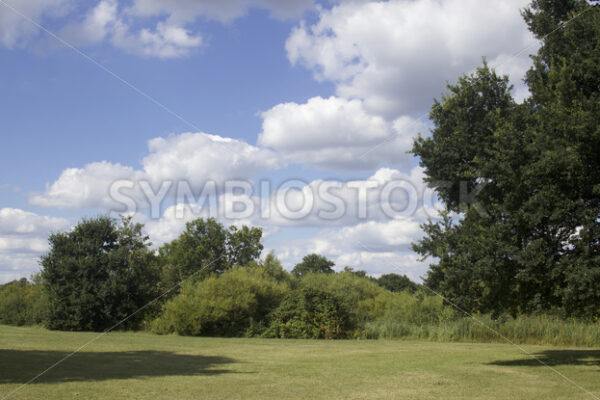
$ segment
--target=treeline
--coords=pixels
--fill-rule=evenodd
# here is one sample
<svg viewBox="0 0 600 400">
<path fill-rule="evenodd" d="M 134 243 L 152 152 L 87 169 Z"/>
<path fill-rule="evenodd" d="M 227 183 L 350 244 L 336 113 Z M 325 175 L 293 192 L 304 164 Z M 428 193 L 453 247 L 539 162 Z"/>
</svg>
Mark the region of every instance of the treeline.
<svg viewBox="0 0 600 400">
<path fill-rule="evenodd" d="M 81 221 L 71 231 L 50 235 L 50 252 L 41 258 L 42 271 L 31 281 L 23 279 L 0 286 L 0 323 L 19 325 L 42 324 L 51 329 L 82 331 L 101 331 L 117 325 L 122 329 L 150 329 L 159 333 L 230 336 L 263 335 L 278 337 L 337 338 L 357 336 L 365 323 L 383 316 L 392 303 L 392 292 L 418 293 L 420 286 L 404 276 L 389 273 L 376 279 L 347 267 L 340 273 L 334 273 L 334 262 L 316 254 L 307 255 L 291 272 L 286 272 L 272 253 L 260 261 L 262 231 L 258 228 L 240 227 L 225 227 L 213 219 L 198 219 L 186 224 L 186 229 L 178 238 L 154 251 L 141 225 L 126 217 L 119 221 L 102 216 Z M 427 307 L 432 300 L 422 295 L 414 295 L 418 304 Z"/>
<path fill-rule="evenodd" d="M 71 232 L 53 234 L 50 238 L 50 252 L 41 259 L 43 270 L 30 281 L 23 279 L 0 285 L 0 323 L 18 325 L 44 325 L 51 329 L 78 331 L 102 331 L 108 329 L 141 329 L 160 334 L 281 338 L 346 339 L 408 338 L 443 341 L 502 341 L 504 337 L 519 343 L 565 344 L 594 346 L 600 344 L 600 327 L 597 323 L 562 319 L 546 315 L 512 317 L 506 314 L 492 318 L 488 315 L 468 316 L 402 275 L 388 274 L 376 279 L 349 267 L 335 273 L 333 261 L 316 254 L 308 255 L 288 273 L 272 253 L 261 259 L 261 230 L 257 228 L 227 228 L 213 219 L 191 221 L 177 239 L 153 252 L 141 226 L 124 217 L 119 223 L 105 216 L 81 221 Z"/>
</svg>

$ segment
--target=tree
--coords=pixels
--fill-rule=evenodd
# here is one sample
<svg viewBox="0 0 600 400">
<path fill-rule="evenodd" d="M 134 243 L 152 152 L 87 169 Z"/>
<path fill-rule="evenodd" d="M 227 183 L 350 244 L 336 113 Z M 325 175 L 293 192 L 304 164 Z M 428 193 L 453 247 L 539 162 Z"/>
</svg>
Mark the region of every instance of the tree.
<svg viewBox="0 0 600 400">
<path fill-rule="evenodd" d="M 564 315 L 592 317 L 600 314 L 600 184 L 600 87 L 600 7 L 593 8 L 584 0 L 536 0 L 522 13 L 530 29 L 543 42 L 525 79 L 532 96 L 520 105 L 512 99 L 506 77 L 499 77 L 485 65 L 474 74 L 461 78 L 456 86 L 449 86 L 450 93 L 434 104 L 431 114 L 434 125 L 431 137 L 416 139 L 412 152 L 420 158 L 429 184 L 436 189 L 447 208 L 442 221 L 424 224 L 426 236 L 413 247 L 424 257 L 436 257 L 440 261 L 432 266 L 425 282 L 467 310 L 520 313 L 556 311 Z M 451 212 L 458 216 L 453 220 L 449 217 Z"/>
<path fill-rule="evenodd" d="M 292 273 L 297 276 L 302 276 L 311 273 L 334 273 L 333 266 L 335 265 L 333 261 L 329 260 L 325 257 L 314 253 L 304 256 L 301 263 L 299 263 L 293 268 Z"/>
<path fill-rule="evenodd" d="M 413 293 L 419 289 L 419 285 L 410 280 L 406 275 L 400 275 L 392 273 L 382 275 L 377 279 L 377 283 L 381 286 L 390 291 L 393 292 L 409 291 L 409 292 Z"/>
<path fill-rule="evenodd" d="M 351 273 L 357 276 L 362 278 L 366 278 L 367 276 L 367 272 L 363 270 L 355 270 L 354 268 L 347 266 L 345 266 L 343 270 L 343 272 Z"/>
<path fill-rule="evenodd" d="M 227 261 L 229 265 L 246 265 L 251 261 L 259 258 L 264 247 L 261 243 L 262 233 L 262 229 L 255 227 L 251 228 L 245 225 L 240 228 L 233 226 L 230 227 L 227 233 L 227 240 L 226 244 L 227 250 Z"/>
<path fill-rule="evenodd" d="M 251 261 L 259 258 L 263 248 L 260 242 L 262 237 L 262 230 L 259 228 L 243 226 L 239 229 L 234 226 L 227 229 L 213 218 L 205 219 L 199 218 L 186 224 L 186 229 L 180 236 L 171 242 L 164 245 L 159 249 L 159 254 L 163 268 L 163 283 L 166 287 L 170 288 L 192 276 L 201 279 L 212 274 L 221 274 L 235 265 L 246 265 Z"/>
<path fill-rule="evenodd" d="M 112 326 L 127 317 L 154 298 L 156 286 L 156 277 L 154 255 L 149 249 L 148 237 L 142 234 L 142 224 L 134 224 L 130 218 L 123 218 L 118 226 L 114 219 L 102 216 L 96 218 L 84 219 L 69 232 L 52 234 L 49 239 L 50 252 L 41 258 L 42 277 L 48 296 L 49 305 L 47 325 L 50 329 L 100 331 Z M 124 326 L 134 326 L 144 316 L 140 313 L 126 322 Z"/>
</svg>

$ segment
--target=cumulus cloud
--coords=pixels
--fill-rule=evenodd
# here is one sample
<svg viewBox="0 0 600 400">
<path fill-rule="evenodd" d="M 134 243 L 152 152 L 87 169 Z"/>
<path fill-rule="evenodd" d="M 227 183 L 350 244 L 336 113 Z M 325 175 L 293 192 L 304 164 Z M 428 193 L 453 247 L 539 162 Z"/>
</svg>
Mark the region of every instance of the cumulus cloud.
<svg viewBox="0 0 600 400">
<path fill-rule="evenodd" d="M 50 233 L 67 229 L 71 225 L 67 219 L 47 216 L 41 216 L 31 212 L 12 208 L 2 208 L 0 212 L 0 282 L 27 276 L 39 269 L 38 259 L 48 248 L 47 238 Z"/>
<path fill-rule="evenodd" d="M 130 167 L 104 161 L 87 164 L 84 168 L 69 168 L 63 171 L 58 179 L 46 188 L 45 193 L 32 195 L 29 200 L 31 204 L 44 207 L 71 208 L 98 208 L 104 210 L 109 209 L 115 204 L 109 195 L 110 184 L 118 180 L 135 180 L 136 175 L 141 178 L 141 174 Z"/>
<path fill-rule="evenodd" d="M 0 236 L 4 237 L 8 236 L 25 237 L 32 235 L 45 235 L 50 232 L 66 228 L 69 224 L 68 220 L 61 218 L 45 216 L 40 216 L 34 213 L 12 208 L 4 208 L 0 210 Z"/>
<path fill-rule="evenodd" d="M 142 170 L 105 161 L 91 163 L 81 168 L 71 168 L 64 170 L 58 179 L 47 187 L 44 193 L 34 195 L 30 197 L 30 204 L 47 207 L 72 208 L 96 208 L 106 211 L 121 210 L 124 204 L 120 199 L 126 196 L 142 207 L 147 206 L 147 194 L 154 195 L 164 188 L 176 190 L 177 185 L 171 187 L 169 183 L 185 182 L 191 190 L 202 190 L 205 183 L 210 181 L 221 186 L 225 180 L 235 179 L 242 180 L 252 178 L 255 173 L 276 168 L 282 165 L 279 157 L 269 150 L 257 148 L 243 141 L 202 133 L 184 133 L 163 138 L 155 138 L 148 142 L 149 153 L 142 161 Z M 112 185 L 118 181 L 124 184 L 117 186 Z"/>
<path fill-rule="evenodd" d="M 313 244 L 322 243 L 325 248 L 337 249 L 344 242 L 361 242 L 374 251 L 408 250 L 408 245 L 420 231 L 419 225 L 429 218 L 436 218 L 439 205 L 433 192 L 422 183 L 423 169 L 416 167 L 409 174 L 390 169 L 381 169 L 368 179 L 345 182 L 317 180 L 307 183 L 298 180 L 299 186 L 288 185 L 289 181 L 279 188 L 271 192 L 269 187 L 264 193 L 248 183 L 247 193 L 235 193 L 231 191 L 207 193 L 196 201 L 192 199 L 167 206 L 160 215 L 153 216 L 142 213 L 133 213 L 138 222 L 144 223 L 154 243 L 159 245 L 173 239 L 183 231 L 186 223 L 197 218 L 215 218 L 225 225 L 248 225 L 261 227 L 266 235 L 288 228 L 328 228 L 333 230 L 323 235 L 328 240 L 319 242 L 316 238 Z M 311 198 L 311 204 L 306 208 L 307 198 Z"/>
<path fill-rule="evenodd" d="M 36 272 L 39 271 L 39 264 L 38 257 L 27 254 L 22 254 L 12 253 L 9 255 L 5 255 L 0 250 L 0 283 L 5 283 L 17 279 L 27 277 Z"/>
<path fill-rule="evenodd" d="M 416 227 L 429 218 L 437 218 L 440 203 L 434 192 L 423 183 L 423 171 L 419 166 L 407 173 L 392 169 L 382 168 L 366 179 L 349 181 L 317 180 L 306 182 L 297 179 L 285 181 L 275 188 L 268 184 L 266 188 L 261 184 L 252 186 L 248 181 L 244 193 L 236 193 L 230 189 L 221 192 L 184 201 L 180 198 L 162 214 L 149 223 L 164 227 L 169 232 L 176 230 L 192 219 L 214 217 L 227 224 L 260 226 L 269 231 L 273 231 L 287 227 L 321 228 L 326 227 L 353 227 L 359 224 L 365 224 L 360 229 L 375 232 L 382 227 L 376 224 L 392 221 L 401 221 L 405 225 L 398 224 L 393 227 Z M 404 237 L 399 233 L 381 229 L 381 233 L 397 239 Z M 356 231 L 349 230 L 344 232 L 349 235 Z M 383 240 L 381 246 L 387 246 Z M 399 243 L 389 242 L 394 246 Z"/>
<path fill-rule="evenodd" d="M 428 217 L 437 218 L 440 206 L 439 201 L 432 190 L 423 181 L 424 173 L 422 168 L 416 167 L 408 172 L 387 168 L 381 168 L 368 178 L 363 180 L 354 180 L 345 182 L 328 180 L 317 180 L 304 184 L 300 181 L 290 181 L 288 185 L 275 191 L 268 200 L 268 205 L 269 215 L 266 219 L 267 223 L 277 226 L 297 226 L 314 227 L 337 226 L 351 226 L 368 221 L 385 222 L 396 219 L 406 221 L 415 220 L 423 223 Z"/>
<path fill-rule="evenodd" d="M 501 70 L 513 72 L 512 81 L 519 84 L 529 62 L 527 51 L 515 59 L 511 55 L 535 42 L 518 12 L 528 4 L 530 0 L 511 0 L 491 3 L 474 0 L 392 0 L 387 2 L 345 2 L 330 9 L 321 9 L 318 21 L 311 25 L 304 22 L 294 29 L 285 45 L 290 63 L 302 65 L 312 70 L 316 79 L 335 82 L 339 97 L 363 99 L 367 111 L 393 118 L 407 114 L 423 113 L 430 107 L 432 100 L 444 91 L 446 82 L 455 80 L 461 74 L 472 70 L 480 64 L 483 56 L 503 64 Z"/>
<path fill-rule="evenodd" d="M 250 145 L 244 141 L 240 140 L 202 133 L 185 133 L 178 135 L 173 135 L 166 138 L 156 138 L 149 141 L 148 146 L 151 153 L 143 159 L 142 164 L 147 175 L 156 181 L 162 181 L 168 179 L 186 179 L 194 185 L 203 183 L 209 178 L 218 182 L 222 182 L 227 179 L 248 179 L 258 172 L 274 169 L 281 166 L 281 161 L 273 152 Z"/>
<path fill-rule="evenodd" d="M 293 102 L 280 104 L 263 113 L 263 128 L 258 140 L 259 144 L 271 147 L 287 157 L 290 161 L 320 167 L 353 170 L 365 170 L 384 165 L 391 166 L 408 166 L 413 158 L 406 153 L 411 148 L 413 137 L 420 133 L 426 134 L 429 130 L 426 124 L 406 116 L 401 117 L 392 122 L 387 122 L 383 117 L 368 113 L 360 99 L 346 99 L 333 96 L 328 98 L 316 97 L 309 99 L 305 104 L 298 104 Z"/>
</svg>

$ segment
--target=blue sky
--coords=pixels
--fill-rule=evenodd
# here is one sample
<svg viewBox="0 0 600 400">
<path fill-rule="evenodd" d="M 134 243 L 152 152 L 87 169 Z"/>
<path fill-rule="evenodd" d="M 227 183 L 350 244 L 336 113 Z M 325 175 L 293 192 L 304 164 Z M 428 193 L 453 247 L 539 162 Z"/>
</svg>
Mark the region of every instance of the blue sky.
<svg viewBox="0 0 600 400">
<path fill-rule="evenodd" d="M 388 272 L 404 273 L 414 279 L 424 274 L 428 263 L 419 262 L 408 246 L 422 235 L 418 225 L 435 212 L 421 203 L 425 190 L 418 162 L 406 153 L 416 133 L 428 134 L 427 112 L 434 97 L 439 97 L 446 83 L 479 66 L 483 56 L 513 81 L 517 99 L 527 95 L 520 81 L 537 46 L 518 14 L 527 1 L 508 0 L 499 4 L 453 0 L 332 1 L 318 4 L 310 0 L 284 1 L 260 0 L 197 1 L 105 0 L 80 3 L 69 0 L 0 0 L 0 160 L 0 282 L 28 275 L 38 270 L 37 258 L 47 250 L 46 238 L 50 232 L 68 229 L 82 217 L 120 210 L 109 194 L 111 185 L 122 178 L 132 182 L 136 209 L 126 209 L 144 224 L 156 245 L 174 238 L 193 217 L 215 216 L 225 223 L 258 225 L 264 228 L 266 249 L 274 250 L 288 268 L 309 252 L 319 252 L 333 259 L 338 268 L 348 265 L 376 275 Z M 256 189 L 260 181 L 269 182 L 271 193 L 247 193 L 248 201 L 274 205 L 280 182 L 299 178 L 290 200 L 312 191 L 315 205 L 304 217 L 292 220 L 279 213 L 266 219 L 255 214 L 231 218 L 221 210 L 213 216 L 193 204 L 179 204 L 185 210 L 183 218 L 174 215 L 180 199 L 170 191 L 157 216 L 152 216 L 138 186 L 145 179 L 157 188 L 166 181 L 185 182 L 197 193 L 211 180 L 219 187 L 218 202 L 224 210 L 233 199 L 224 195 L 226 182 L 240 179 L 250 181 Z M 317 190 L 324 181 L 339 184 L 333 192 L 348 208 L 333 221 L 319 216 L 319 212 L 333 207 Z M 397 212 L 410 203 L 401 193 L 417 196 L 418 207 L 407 213 L 388 214 L 380 192 L 400 181 L 410 185 L 412 191 L 396 190 L 390 198 Z M 60 43 L 37 25 L 49 30 L 113 73 L 109 74 L 80 53 Z M 368 198 L 359 199 L 353 186 L 376 185 Z M 139 93 L 132 86 L 164 105 L 168 112 Z M 361 205 L 370 211 L 367 217 L 357 215 Z"/>
</svg>

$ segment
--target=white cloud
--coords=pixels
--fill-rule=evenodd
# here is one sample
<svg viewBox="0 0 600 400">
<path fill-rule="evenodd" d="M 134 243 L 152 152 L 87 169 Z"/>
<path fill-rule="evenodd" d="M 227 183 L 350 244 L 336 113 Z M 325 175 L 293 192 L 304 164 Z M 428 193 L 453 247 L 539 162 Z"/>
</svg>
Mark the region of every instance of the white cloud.
<svg viewBox="0 0 600 400">
<path fill-rule="evenodd" d="M 142 161 L 145 173 L 154 181 L 163 181 L 169 179 L 187 180 L 194 186 L 199 185 L 210 179 L 220 183 L 228 179 L 249 179 L 259 172 L 278 168 L 282 166 L 280 159 L 271 151 L 253 146 L 241 140 L 202 133 L 184 133 L 179 135 L 173 135 L 166 138 L 156 138 L 149 141 L 148 145 L 150 152 Z"/>
<path fill-rule="evenodd" d="M 122 210 L 123 203 L 110 196 L 111 185 L 117 181 L 123 180 L 132 182 L 132 186 L 118 191 L 134 200 L 140 208 L 146 207 L 145 197 L 140 190 L 140 182 L 148 182 L 155 193 L 168 181 L 189 183 L 191 189 L 201 190 L 206 182 L 212 181 L 221 186 L 225 180 L 234 179 L 244 180 L 252 178 L 255 173 L 280 167 L 282 162 L 273 152 L 250 145 L 243 141 L 202 133 L 185 133 L 164 138 L 155 138 L 148 142 L 149 153 L 142 161 L 142 170 L 103 161 L 91 163 L 81 168 L 71 168 L 64 170 L 58 179 L 47 187 L 45 193 L 32 195 L 30 199 L 30 204 L 47 207 L 72 208 L 97 208 L 104 211 Z"/>
<path fill-rule="evenodd" d="M 153 217 L 140 213 L 134 213 L 136 220 L 144 224 L 155 244 L 159 245 L 175 238 L 183 231 L 186 222 L 199 218 L 215 218 L 225 225 L 247 225 L 260 227 L 269 235 L 284 228 L 331 228 L 322 235 L 323 239 L 315 238 L 312 245 L 322 244 L 322 249 L 342 249 L 344 243 L 351 242 L 362 243 L 374 251 L 407 250 L 410 243 L 420 231 L 419 225 L 429 217 L 436 218 L 438 214 L 431 204 L 436 198 L 428 199 L 431 194 L 422 181 L 422 168 L 414 168 L 410 174 L 390 169 L 381 169 L 368 179 L 346 182 L 338 182 L 317 180 L 297 187 L 285 195 L 285 205 L 291 211 L 285 212 L 277 198 L 286 190 L 280 189 L 272 193 L 258 193 L 256 186 L 254 193 L 240 194 L 234 199 L 229 192 L 217 194 L 202 199 L 200 203 L 191 202 L 168 205 L 159 216 Z M 415 201 L 407 199 L 402 189 L 390 193 L 389 199 L 382 196 L 385 188 L 399 182 L 413 188 L 412 194 L 416 196 Z M 289 215 L 302 208 L 308 192 L 315 202 L 301 215 Z M 330 195 L 335 196 L 337 203 L 319 190 L 324 184 Z M 363 199 L 359 194 L 359 189 L 367 194 Z M 386 210 L 384 203 L 391 204 L 391 208 Z M 245 214 L 246 206 L 251 210 Z"/>
<path fill-rule="evenodd" d="M 382 168 L 366 179 L 343 182 L 327 180 L 317 180 L 304 184 L 295 183 L 287 191 L 284 187 L 273 193 L 268 202 L 270 214 L 264 223 L 276 226 L 302 226 L 306 227 L 351 226 L 368 221 L 385 222 L 395 219 L 405 221 L 415 220 L 423 223 L 428 217 L 436 218 L 439 205 L 437 198 L 432 190 L 427 187 L 423 181 L 424 173 L 422 168 L 416 167 L 407 173 L 396 169 Z"/>
<path fill-rule="evenodd" d="M 69 0 L 20 0 L 19 2 L 6 0 L 6 2 L 28 18 L 45 25 L 52 19 L 54 24 L 64 24 L 59 30 L 59 36 L 74 46 L 91 46 L 107 41 L 116 47 L 130 53 L 148 57 L 157 57 L 162 59 L 184 57 L 190 54 L 192 50 L 203 45 L 204 41 L 200 33 L 192 31 L 187 27 L 201 19 L 216 20 L 226 24 L 245 15 L 250 8 L 262 8 L 270 11 L 273 17 L 284 19 L 298 17 L 313 5 L 313 0 L 232 0 L 221 1 L 201 0 L 174 0 L 170 1 L 138 0 L 131 2 L 112 0 L 102 0 L 79 15 L 74 14 L 79 9 Z M 25 45 L 38 33 L 39 29 L 22 16 L 0 4 L 0 43 L 9 48 L 19 45 Z M 41 42 L 51 46 L 58 45 L 53 39 L 45 38 Z M 53 18 L 58 16 L 67 18 L 61 19 Z"/>
<path fill-rule="evenodd" d="M 326 99 L 319 97 L 310 98 L 305 104 L 289 103 L 280 104 L 263 113 L 263 128 L 258 140 L 259 144 L 271 147 L 285 155 L 290 161 L 325 168 L 360 170 L 372 169 L 383 165 L 392 166 L 396 165 L 409 166 L 413 157 L 405 153 L 411 148 L 413 138 L 419 133 L 427 134 L 428 130 L 426 125 L 407 116 L 401 117 L 390 123 L 380 116 L 369 114 L 365 109 L 363 102 L 357 99 L 349 100 L 333 96 Z"/>
<path fill-rule="evenodd" d="M 335 237 L 338 243 L 350 242 L 358 245 L 362 245 L 367 249 L 373 252 L 384 252 L 401 249 L 408 250 L 411 243 L 421 236 L 422 232 L 419 221 L 408 219 L 406 220 L 394 220 L 387 222 L 379 222 L 371 221 L 353 226 L 342 228 Z"/>
<path fill-rule="evenodd" d="M 41 216 L 31 212 L 12 208 L 2 208 L 0 212 L 0 282 L 27 276 L 39 270 L 38 260 L 41 255 L 48 250 L 48 235 L 53 232 L 57 232 L 69 228 L 70 222 L 63 218 Z"/>
<path fill-rule="evenodd" d="M 528 4 L 530 0 L 509 0 L 501 2 L 483 2 L 475 0 L 392 0 L 388 2 L 357 2 L 343 3 L 329 10 L 321 9 L 318 22 L 309 26 L 304 22 L 293 30 L 286 44 L 288 57 L 292 64 L 301 64 L 313 70 L 316 79 L 335 82 L 340 97 L 364 99 L 366 110 L 392 118 L 407 114 L 421 113 L 428 110 L 434 97 L 438 97 L 445 89 L 445 81 L 455 81 L 457 77 L 481 64 L 481 57 L 485 56 L 490 60 L 502 60 L 507 64 L 501 69 L 513 72 L 513 82 L 519 83 L 528 64 L 528 51 L 513 60 L 510 55 L 535 42 L 518 11 Z"/>
<path fill-rule="evenodd" d="M 63 229 L 69 225 L 68 220 L 61 218 L 44 216 L 40 216 L 34 213 L 12 208 L 4 208 L 0 210 L 0 236 L 12 235 L 13 236 L 24 236 L 40 234 L 44 235 L 52 231 Z"/>
<path fill-rule="evenodd" d="M 108 36 L 113 25 L 117 20 L 117 2 L 110 0 L 100 1 L 97 6 L 89 10 L 82 21 L 69 24 L 62 29 L 59 36 L 73 45 L 88 45 L 100 43 Z"/>
<path fill-rule="evenodd" d="M 117 180 L 134 180 L 143 178 L 143 174 L 130 167 L 104 161 L 87 164 L 84 168 L 69 168 L 63 171 L 58 179 L 46 188 L 45 192 L 41 194 L 35 194 L 30 197 L 30 204 L 45 207 L 70 208 L 98 208 L 103 210 L 112 209 L 115 205 L 109 194 L 110 185 Z"/>
<path fill-rule="evenodd" d="M 164 22 L 157 23 L 156 28 L 152 30 L 145 28 L 136 33 L 131 33 L 129 27 L 121 21 L 117 21 L 114 32 L 111 38 L 111 43 L 120 48 L 128 52 L 144 56 L 162 58 L 162 59 L 183 57 L 188 55 L 192 49 L 200 46 L 204 43 L 200 34 L 190 34 L 188 30 L 180 26 L 170 25 Z"/>
<path fill-rule="evenodd" d="M 260 8 L 269 10 L 275 18 L 291 18 L 298 17 L 313 5 L 313 0 L 223 0 L 219 1 L 207 0 L 172 0 L 168 1 L 154 0 L 134 0 L 132 6 L 129 10 L 129 13 L 146 17 L 167 15 L 170 20 L 188 22 L 199 17 L 203 17 L 223 22 L 229 22 L 245 15 L 251 7 Z"/>
<path fill-rule="evenodd" d="M 421 282 L 423 277 L 426 275 L 429 265 L 429 261 L 419 261 L 418 256 L 413 253 L 398 253 L 394 252 L 376 253 L 365 251 L 358 251 L 345 254 L 336 258 L 336 264 L 340 266 L 350 266 L 355 269 L 360 270 L 365 270 L 369 275 L 378 276 L 391 273 L 406 275 L 412 280 L 416 282 Z"/>
<path fill-rule="evenodd" d="M 20 13 L 39 23 L 44 16 L 54 16 L 62 14 L 62 10 L 68 7 L 69 0 L 3 0 L 8 6 L 0 3 L 0 43 L 9 48 L 17 46 L 24 45 L 26 41 L 35 36 L 40 31 L 36 26 L 19 14 Z M 11 8 L 15 8 L 18 12 L 13 11 Z"/>
<path fill-rule="evenodd" d="M 16 254 L 4 255 L 0 250 L 0 283 L 4 283 L 13 280 L 27 277 L 36 272 L 40 269 L 38 257 L 27 254 Z"/>
<path fill-rule="evenodd" d="M 115 0 L 102 0 L 94 8 L 90 9 L 80 21 L 68 24 L 60 31 L 59 36 L 74 46 L 89 46 L 108 41 L 118 48 L 130 53 L 148 57 L 155 57 L 163 59 L 185 57 L 194 49 L 203 45 L 203 40 L 201 34 L 192 34 L 184 26 L 164 21 L 158 21 L 154 27 L 142 27 L 137 30 L 132 29 L 132 24 L 137 23 L 131 18 L 126 18 L 119 9 L 119 3 Z"/>
<path fill-rule="evenodd" d="M 341 270 L 346 266 L 365 271 L 371 275 L 377 276 L 387 273 L 405 274 L 415 281 L 419 281 L 421 276 L 426 273 L 429 263 L 419 261 L 417 255 L 411 252 L 409 248 L 410 244 L 421 238 L 422 232 L 416 221 L 389 221 L 385 223 L 369 222 L 339 229 L 325 229 L 320 231 L 312 237 L 292 240 L 272 244 L 277 255 L 289 270 L 306 254 L 317 253 L 332 259 L 336 265 L 335 270 Z"/>
</svg>

